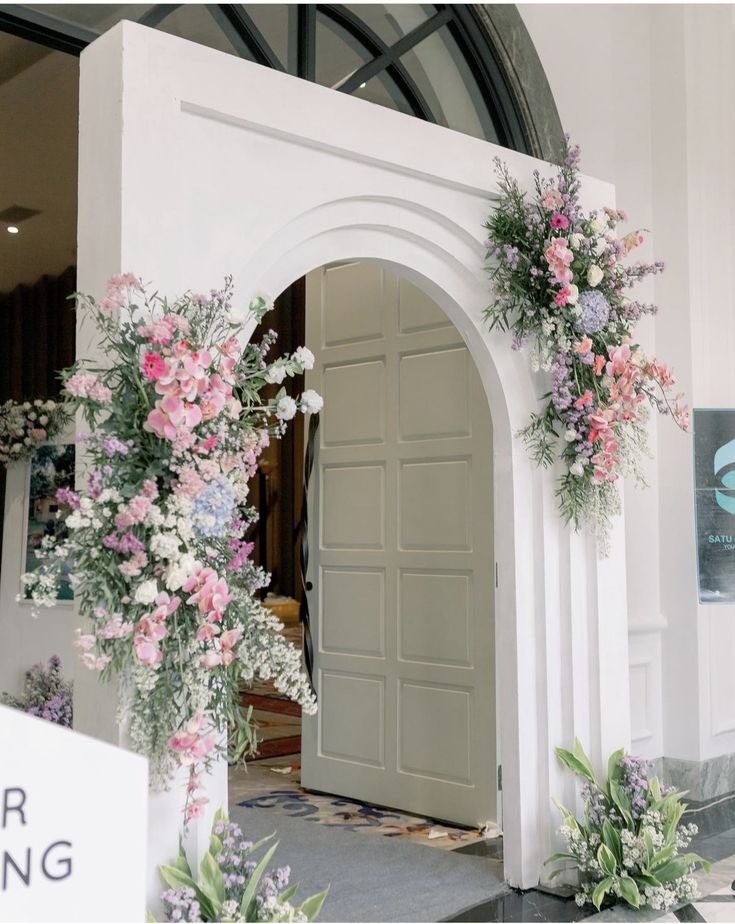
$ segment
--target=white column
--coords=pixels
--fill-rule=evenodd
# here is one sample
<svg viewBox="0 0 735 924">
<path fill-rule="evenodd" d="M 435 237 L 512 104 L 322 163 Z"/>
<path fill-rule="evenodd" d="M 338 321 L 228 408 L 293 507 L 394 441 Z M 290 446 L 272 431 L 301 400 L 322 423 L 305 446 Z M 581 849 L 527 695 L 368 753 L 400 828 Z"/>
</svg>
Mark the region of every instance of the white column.
<svg viewBox="0 0 735 924">
<path fill-rule="evenodd" d="M 123 86 L 123 49 L 117 29 L 101 37 L 82 52 L 80 68 L 78 260 L 78 290 L 99 297 L 104 293 L 106 280 L 113 274 L 136 270 L 125 262 L 135 225 L 123 222 L 125 175 L 123 152 L 124 105 Z M 183 827 L 187 771 L 180 771 L 169 792 L 150 793 L 148 817 L 148 909 L 160 915 L 159 894 L 163 888 L 157 871 L 159 865 L 174 861 L 178 851 L 179 835 Z M 97 674 L 86 669 L 77 662 L 74 679 L 74 724 L 76 730 L 123 747 L 129 745 L 125 733 L 116 725 L 119 691 L 116 682 L 101 685 Z M 197 866 L 207 846 L 214 812 L 228 803 L 226 761 L 219 760 L 198 794 L 210 798 L 204 817 L 189 824 L 186 843 L 191 863 Z M 91 323 L 79 318 L 77 330 L 77 357 L 104 360 L 94 340 Z M 161 145 L 165 140 L 151 137 L 151 145 Z M 161 238 L 160 247 L 165 250 L 166 240 Z M 141 214 L 139 221 L 151 220 Z M 78 429 L 86 429 L 79 419 Z"/>
</svg>

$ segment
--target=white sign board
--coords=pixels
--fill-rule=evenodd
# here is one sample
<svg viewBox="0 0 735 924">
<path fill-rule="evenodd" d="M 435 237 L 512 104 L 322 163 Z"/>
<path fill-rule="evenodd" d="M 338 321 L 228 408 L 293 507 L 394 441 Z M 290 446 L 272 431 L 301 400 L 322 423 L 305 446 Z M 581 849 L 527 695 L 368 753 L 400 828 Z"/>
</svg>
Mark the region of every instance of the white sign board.
<svg viewBox="0 0 735 924">
<path fill-rule="evenodd" d="M 145 917 L 147 806 L 147 763 L 145 758 L 15 710 L 0 706 L 0 922 L 143 921 Z"/>
</svg>

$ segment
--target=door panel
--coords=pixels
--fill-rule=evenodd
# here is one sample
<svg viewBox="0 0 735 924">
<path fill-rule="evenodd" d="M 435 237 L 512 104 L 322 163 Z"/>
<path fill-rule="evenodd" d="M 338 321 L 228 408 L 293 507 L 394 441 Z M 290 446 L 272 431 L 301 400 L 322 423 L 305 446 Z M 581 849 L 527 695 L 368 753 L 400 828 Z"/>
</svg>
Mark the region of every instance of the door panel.
<svg viewBox="0 0 735 924">
<path fill-rule="evenodd" d="M 461 823 L 476 824 L 495 818 L 495 713 L 492 520 L 492 445 L 488 407 L 475 366 L 457 331 L 437 305 L 417 287 L 372 263 L 349 263 L 323 268 L 307 276 L 307 343 L 317 358 L 306 384 L 324 395 L 309 502 L 311 529 L 310 608 L 314 616 L 315 678 L 321 710 L 303 724 L 302 782 L 307 787 Z"/>
</svg>

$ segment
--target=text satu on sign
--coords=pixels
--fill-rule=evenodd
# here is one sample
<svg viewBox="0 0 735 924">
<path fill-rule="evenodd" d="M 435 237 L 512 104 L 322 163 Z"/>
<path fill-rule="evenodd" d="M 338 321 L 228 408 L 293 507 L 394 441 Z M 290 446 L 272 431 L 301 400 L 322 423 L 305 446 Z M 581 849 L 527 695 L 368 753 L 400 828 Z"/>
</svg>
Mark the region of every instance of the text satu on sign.
<svg viewBox="0 0 735 924">
<path fill-rule="evenodd" d="M 694 437 L 694 467 L 698 568 L 698 590 L 700 603 L 735 603 L 735 409 L 693 409 Z"/>
<path fill-rule="evenodd" d="M 145 921 L 147 805 L 147 763 L 145 758 L 15 710 L 0 706 L 0 922 L 40 922 Z"/>
</svg>

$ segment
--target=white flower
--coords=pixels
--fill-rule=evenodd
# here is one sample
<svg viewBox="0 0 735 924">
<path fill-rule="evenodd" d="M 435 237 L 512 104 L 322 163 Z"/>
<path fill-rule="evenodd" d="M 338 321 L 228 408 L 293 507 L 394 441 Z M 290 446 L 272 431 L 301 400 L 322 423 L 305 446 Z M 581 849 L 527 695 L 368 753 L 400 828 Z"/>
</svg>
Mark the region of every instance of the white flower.
<svg viewBox="0 0 735 924">
<path fill-rule="evenodd" d="M 147 580 L 137 587 L 134 597 L 135 602 L 146 605 L 153 603 L 158 595 L 158 585 L 156 580 Z"/>
<path fill-rule="evenodd" d="M 565 440 L 570 443 L 577 441 L 577 432 L 573 429 L 570 428 L 565 432 L 564 437 Z"/>
<path fill-rule="evenodd" d="M 245 319 L 245 315 L 243 311 L 234 307 L 227 311 L 226 316 L 231 325 L 239 325 L 243 324 Z"/>
<path fill-rule="evenodd" d="M 573 305 L 577 302 L 579 294 L 579 290 L 577 286 L 573 283 L 568 285 L 569 293 L 567 300 L 567 304 Z"/>
<path fill-rule="evenodd" d="M 28 410 L 32 407 L 31 403 L 26 401 L 26 402 L 23 403 L 22 406 L 24 410 Z"/>
<path fill-rule="evenodd" d="M 47 401 L 46 401 L 44 406 L 47 411 L 51 411 L 55 410 L 56 406 L 56 404 L 53 400 L 49 400 Z"/>
<path fill-rule="evenodd" d="M 594 253 L 598 256 L 602 254 L 607 246 L 607 240 L 603 237 L 599 237 L 595 243 L 593 249 Z"/>
<path fill-rule="evenodd" d="M 309 370 L 313 369 L 315 360 L 314 354 L 306 346 L 300 346 L 293 355 L 294 360 L 303 366 L 304 369 Z"/>
<path fill-rule="evenodd" d="M 173 559 L 178 557 L 180 542 L 178 538 L 172 533 L 157 533 L 151 538 L 149 546 L 151 551 L 156 557 L 166 559 Z"/>
<path fill-rule="evenodd" d="M 590 222 L 590 227 L 595 235 L 603 235 L 608 229 L 608 223 L 605 217 L 598 216 Z"/>
<path fill-rule="evenodd" d="M 268 368 L 265 375 L 266 381 L 272 384 L 281 384 L 285 378 L 287 373 L 286 368 L 284 365 L 277 363 Z"/>
<path fill-rule="evenodd" d="M 570 473 L 578 477 L 582 475 L 584 471 L 584 467 L 579 459 L 570 466 Z"/>
<path fill-rule="evenodd" d="M 34 421 L 36 420 L 37 416 L 38 415 L 34 412 L 32 412 L 28 414 L 28 419 Z"/>
<path fill-rule="evenodd" d="M 44 426 L 48 423 L 48 419 L 49 419 L 47 415 L 41 415 L 38 422 L 43 426 Z"/>
<path fill-rule="evenodd" d="M 594 288 L 602 281 L 604 275 L 602 269 L 594 263 L 589 269 L 587 275 L 587 281 L 590 286 Z"/>
<path fill-rule="evenodd" d="M 170 565 L 165 574 L 165 581 L 167 589 L 173 591 L 180 589 L 194 571 L 198 563 L 191 554 L 187 553 L 182 555 L 178 562 Z"/>
<path fill-rule="evenodd" d="M 569 236 L 569 245 L 572 250 L 578 250 L 580 247 L 583 239 L 583 235 L 579 233 L 574 233 Z"/>
<path fill-rule="evenodd" d="M 313 390 L 307 390 L 301 395 L 300 409 L 305 414 L 312 414 L 319 413 L 323 406 L 323 399 L 318 393 Z"/>
<path fill-rule="evenodd" d="M 297 411 L 297 405 L 295 400 L 289 396 L 284 396 L 278 400 L 276 407 L 276 417 L 280 420 L 284 421 L 291 420 L 295 415 Z"/>
<path fill-rule="evenodd" d="M 11 447 L 11 451 L 14 452 L 19 452 L 21 451 L 23 447 L 21 443 L 14 443 Z"/>
</svg>

